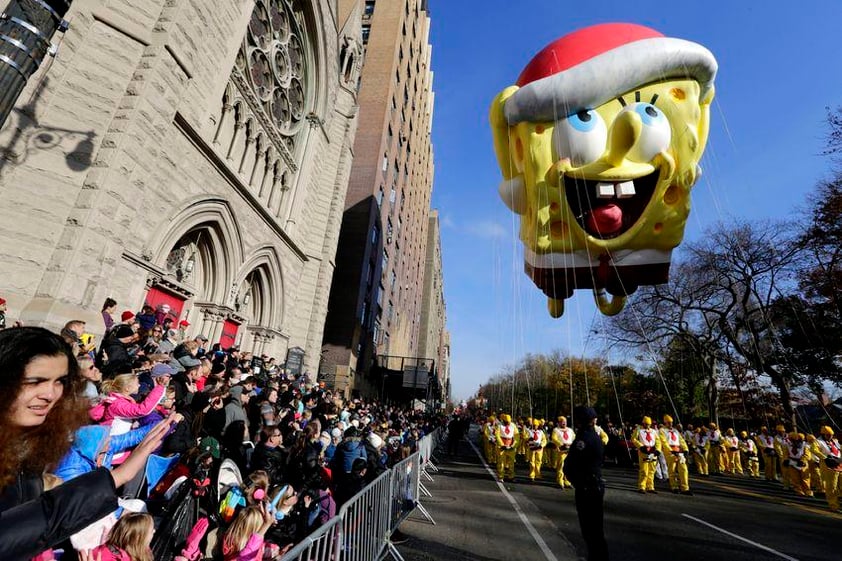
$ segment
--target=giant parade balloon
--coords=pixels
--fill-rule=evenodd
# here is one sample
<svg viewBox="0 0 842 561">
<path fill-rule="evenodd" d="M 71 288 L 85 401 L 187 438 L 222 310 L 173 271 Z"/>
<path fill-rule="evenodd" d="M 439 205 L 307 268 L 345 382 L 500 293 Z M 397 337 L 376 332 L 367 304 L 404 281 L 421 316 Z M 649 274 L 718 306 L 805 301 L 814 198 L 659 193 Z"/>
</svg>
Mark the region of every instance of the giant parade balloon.
<svg viewBox="0 0 842 561">
<path fill-rule="evenodd" d="M 519 236 L 524 248 L 525 272 L 546 295 L 551 316 L 561 317 L 565 301 L 577 289 L 592 289 L 600 312 L 611 316 L 623 310 L 627 296 L 641 286 L 668 282 L 672 250 L 681 243 L 690 207 L 690 191 L 701 172 L 699 162 L 706 144 L 717 63 L 710 51 L 697 43 L 667 36 L 637 24 L 611 23 L 580 29 L 549 44 L 526 65 L 514 85 L 506 88 L 495 97 L 489 112 L 496 154 L 503 178 L 498 192 L 509 209 L 520 216 Z"/>
</svg>

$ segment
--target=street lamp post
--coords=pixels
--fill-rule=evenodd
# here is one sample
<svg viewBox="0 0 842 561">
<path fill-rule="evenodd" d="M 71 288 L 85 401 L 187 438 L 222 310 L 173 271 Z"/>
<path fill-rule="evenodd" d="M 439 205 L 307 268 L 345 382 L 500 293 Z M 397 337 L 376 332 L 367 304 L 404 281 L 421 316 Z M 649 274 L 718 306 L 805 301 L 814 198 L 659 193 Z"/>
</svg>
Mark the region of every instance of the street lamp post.
<svg viewBox="0 0 842 561">
<path fill-rule="evenodd" d="M 6 10 L 0 16 L 0 126 L 3 125 L 30 77 L 36 72 L 47 55 L 55 55 L 55 50 L 51 42 L 52 37 L 56 31 L 64 32 L 69 24 L 63 19 L 73 0 L 12 0 Z"/>
</svg>

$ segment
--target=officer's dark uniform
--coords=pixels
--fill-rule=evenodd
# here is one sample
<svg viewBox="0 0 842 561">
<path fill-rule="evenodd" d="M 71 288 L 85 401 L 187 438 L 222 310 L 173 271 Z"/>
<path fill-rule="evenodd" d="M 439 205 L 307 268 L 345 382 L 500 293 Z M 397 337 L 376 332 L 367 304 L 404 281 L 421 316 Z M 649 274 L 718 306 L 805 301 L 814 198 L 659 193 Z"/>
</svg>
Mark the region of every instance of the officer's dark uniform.
<svg viewBox="0 0 842 561">
<path fill-rule="evenodd" d="M 603 500 L 605 487 L 601 471 L 604 454 L 604 449 L 601 439 L 589 422 L 597 416 L 593 408 L 578 407 L 573 411 L 577 427 L 576 437 L 570 448 L 563 470 L 565 475 L 575 487 L 575 501 L 582 534 L 587 546 L 589 561 L 604 561 L 609 559 L 603 527 Z"/>
</svg>

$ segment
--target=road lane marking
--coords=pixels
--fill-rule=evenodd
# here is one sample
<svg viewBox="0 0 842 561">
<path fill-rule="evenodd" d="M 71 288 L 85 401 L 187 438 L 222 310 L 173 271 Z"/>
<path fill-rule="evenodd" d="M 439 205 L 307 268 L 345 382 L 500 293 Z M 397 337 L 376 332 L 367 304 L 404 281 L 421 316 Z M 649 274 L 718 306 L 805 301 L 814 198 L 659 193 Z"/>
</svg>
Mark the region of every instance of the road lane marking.
<svg viewBox="0 0 842 561">
<path fill-rule="evenodd" d="M 550 549 L 532 524 L 515 499 L 508 491 L 502 483 L 498 481 L 496 476 L 479 451 L 470 439 L 466 439 L 471 447 L 474 451 L 489 474 L 496 483 L 503 494 L 508 500 L 536 543 L 543 553 L 547 561 L 559 561 Z"/>
<path fill-rule="evenodd" d="M 683 512 L 682 516 L 732 537 L 739 540 L 754 546 L 760 549 L 773 554 L 781 558 L 791 561 L 799 561 L 798 559 L 785 554 L 766 546 L 743 537 L 695 517 Z"/>
<path fill-rule="evenodd" d="M 816 514 L 835 519 L 840 519 L 842 516 L 827 510 L 802 504 L 778 497 L 748 490 L 721 483 L 708 480 L 695 479 L 693 481 L 746 496 L 765 500 L 766 502 L 788 506 L 814 514 Z"/>
</svg>

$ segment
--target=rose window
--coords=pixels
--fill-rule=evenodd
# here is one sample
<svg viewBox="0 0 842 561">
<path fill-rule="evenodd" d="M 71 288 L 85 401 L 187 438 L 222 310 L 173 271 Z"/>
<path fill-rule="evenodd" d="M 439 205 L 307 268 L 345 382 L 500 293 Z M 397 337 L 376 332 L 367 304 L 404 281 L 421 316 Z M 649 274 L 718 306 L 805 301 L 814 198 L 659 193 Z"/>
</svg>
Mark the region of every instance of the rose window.
<svg viewBox="0 0 842 561">
<path fill-rule="evenodd" d="M 307 114 L 308 95 L 310 84 L 302 20 L 291 7 L 291 2 L 287 0 L 257 0 L 248 28 L 245 41 L 237 58 L 236 64 L 246 77 L 267 114 L 283 135 L 292 136 L 298 131 Z"/>
</svg>

